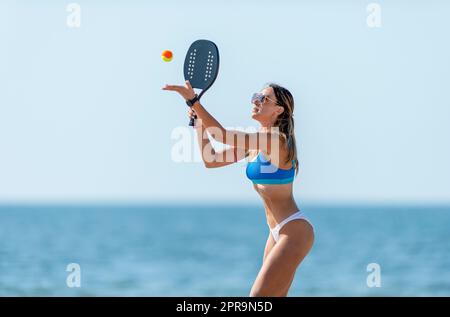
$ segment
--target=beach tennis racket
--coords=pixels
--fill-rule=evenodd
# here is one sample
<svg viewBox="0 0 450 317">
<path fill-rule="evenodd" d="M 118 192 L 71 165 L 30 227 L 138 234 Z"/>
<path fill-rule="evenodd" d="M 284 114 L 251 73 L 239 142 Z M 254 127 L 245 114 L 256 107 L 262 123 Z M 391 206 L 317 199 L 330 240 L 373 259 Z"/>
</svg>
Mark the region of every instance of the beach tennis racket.
<svg viewBox="0 0 450 317">
<path fill-rule="evenodd" d="M 219 52 L 216 44 L 208 40 L 197 40 L 191 44 L 185 58 L 184 67 L 184 78 L 189 81 L 192 87 L 198 89 L 202 89 L 198 96 L 199 99 L 213 84 L 218 76 L 219 64 Z M 195 117 L 190 119 L 189 126 L 194 126 L 194 121 L 197 117 L 195 114 Z"/>
</svg>

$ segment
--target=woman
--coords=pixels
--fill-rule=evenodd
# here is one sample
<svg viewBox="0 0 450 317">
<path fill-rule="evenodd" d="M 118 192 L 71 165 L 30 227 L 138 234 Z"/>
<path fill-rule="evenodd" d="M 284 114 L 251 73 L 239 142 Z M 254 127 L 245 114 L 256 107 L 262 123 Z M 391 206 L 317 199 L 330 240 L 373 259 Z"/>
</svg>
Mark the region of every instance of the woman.
<svg viewBox="0 0 450 317">
<path fill-rule="evenodd" d="M 298 164 L 293 119 L 294 101 L 290 91 L 280 86 L 271 83 L 259 93 L 252 96 L 252 118 L 259 122 L 261 126 L 257 133 L 248 133 L 226 129 L 212 116 L 206 110 L 197 99 L 196 94 L 187 80 L 185 86 L 167 85 L 162 89 L 178 92 L 187 102 L 190 107 L 188 114 L 189 118 L 196 115 L 198 119 L 196 125 L 202 157 L 206 167 L 213 168 L 225 166 L 239 161 L 248 157 L 247 176 L 253 183 L 254 188 L 263 200 L 268 225 L 270 229 L 264 252 L 263 263 L 251 290 L 250 296 L 287 296 L 297 268 L 308 253 L 312 247 L 314 239 L 314 228 L 299 209 L 296 204 L 293 197 L 293 180 L 298 171 Z M 228 150 L 217 152 L 211 147 L 208 137 L 202 133 L 204 128 L 218 141 L 231 146 Z M 204 150 L 207 145 L 212 150 L 208 152 Z"/>
</svg>

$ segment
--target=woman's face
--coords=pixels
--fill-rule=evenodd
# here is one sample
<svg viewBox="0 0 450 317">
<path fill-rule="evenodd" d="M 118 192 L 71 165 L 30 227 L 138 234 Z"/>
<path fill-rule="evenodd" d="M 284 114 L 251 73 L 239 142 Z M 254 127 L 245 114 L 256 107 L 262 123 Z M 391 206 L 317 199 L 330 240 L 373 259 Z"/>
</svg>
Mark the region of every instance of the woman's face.
<svg viewBox="0 0 450 317">
<path fill-rule="evenodd" d="M 256 120 L 260 122 L 269 122 L 277 117 L 281 113 L 283 112 L 283 107 L 276 105 L 276 98 L 272 87 L 267 87 L 260 92 L 264 97 L 261 103 L 258 99 L 251 104 L 253 105 L 251 118 Z"/>
</svg>

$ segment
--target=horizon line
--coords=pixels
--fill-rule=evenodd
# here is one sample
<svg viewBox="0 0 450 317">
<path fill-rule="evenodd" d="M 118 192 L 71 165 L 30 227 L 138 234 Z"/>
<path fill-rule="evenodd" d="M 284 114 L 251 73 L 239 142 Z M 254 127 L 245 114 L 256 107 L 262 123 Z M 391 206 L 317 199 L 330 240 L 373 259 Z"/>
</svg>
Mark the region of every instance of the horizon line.
<svg viewBox="0 0 450 317">
<path fill-rule="evenodd" d="M 12 201 L 0 201 L 0 208 L 7 207 L 41 207 L 64 206 L 115 206 L 134 207 L 157 206 L 211 206 L 215 205 L 230 206 L 235 206 L 240 205 L 244 207 L 253 206 L 263 207 L 260 202 L 251 200 L 231 202 L 228 200 L 209 201 L 191 200 L 181 201 L 159 200 L 18 200 Z M 336 201 L 329 200 L 325 201 L 313 200 L 305 200 L 297 205 L 310 206 L 333 207 L 353 207 L 362 206 L 366 207 L 370 206 L 377 207 L 450 207 L 450 201 L 425 201 L 403 200 L 335 200 Z"/>
</svg>

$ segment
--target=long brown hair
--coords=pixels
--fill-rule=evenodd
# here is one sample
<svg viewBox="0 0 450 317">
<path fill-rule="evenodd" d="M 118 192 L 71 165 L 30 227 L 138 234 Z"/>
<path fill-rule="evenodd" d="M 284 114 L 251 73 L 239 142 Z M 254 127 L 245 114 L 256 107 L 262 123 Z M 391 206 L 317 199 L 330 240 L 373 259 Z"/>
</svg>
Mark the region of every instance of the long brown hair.
<svg viewBox="0 0 450 317">
<path fill-rule="evenodd" d="M 267 87 L 272 87 L 278 104 L 284 108 L 284 112 L 280 114 L 274 124 L 274 127 L 278 127 L 280 132 L 285 139 L 288 149 L 288 155 L 286 163 L 290 161 L 294 160 L 296 173 L 295 171 L 296 176 L 299 170 L 298 163 L 296 141 L 295 137 L 294 122 L 293 114 L 294 110 L 294 99 L 291 93 L 285 88 L 274 83 L 270 83 Z"/>
</svg>

